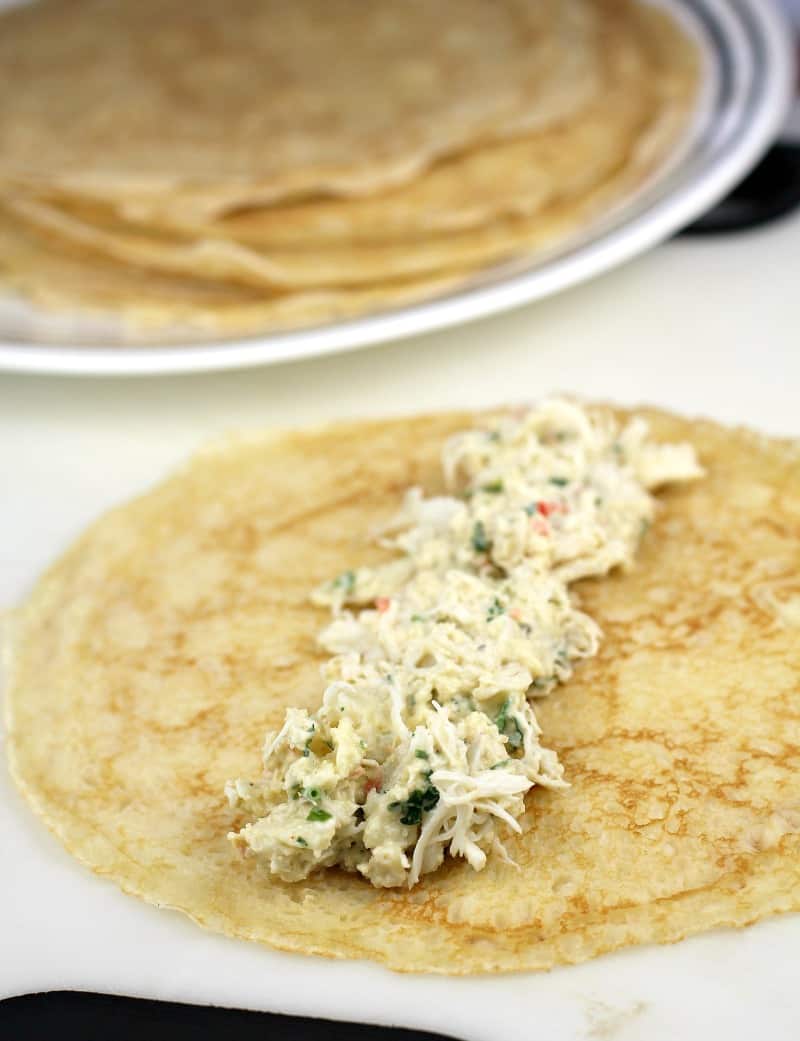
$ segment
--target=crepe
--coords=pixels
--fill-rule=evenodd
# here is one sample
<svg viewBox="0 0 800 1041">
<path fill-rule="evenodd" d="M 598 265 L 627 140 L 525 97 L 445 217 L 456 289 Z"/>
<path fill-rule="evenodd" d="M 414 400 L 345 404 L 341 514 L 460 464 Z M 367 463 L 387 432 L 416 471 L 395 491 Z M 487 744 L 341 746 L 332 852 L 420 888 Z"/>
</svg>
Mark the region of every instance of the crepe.
<svg viewBox="0 0 800 1041">
<path fill-rule="evenodd" d="M 188 330 L 211 335 L 286 329 L 351 318 L 427 300 L 467 287 L 488 261 L 514 260 L 526 250 L 556 250 L 608 212 L 610 206 L 639 179 L 638 165 L 629 164 L 576 201 L 557 202 L 529 220 L 509 220 L 459 236 L 444 237 L 413 245 L 398 244 L 372 247 L 367 257 L 343 248 L 308 253 L 288 251 L 281 260 L 274 255 L 257 255 L 239 244 L 203 240 L 162 251 L 129 239 L 119 248 L 107 241 L 99 250 L 94 231 L 49 208 L 12 200 L 0 205 L 0 278 L 30 301 L 54 312 L 99 315 L 141 337 L 180 336 Z M 656 148 L 642 151 L 640 163 L 649 163 Z M 656 127 L 655 136 L 669 136 L 669 128 Z M 69 224 L 72 234 L 58 236 Z"/>
<path fill-rule="evenodd" d="M 297 257 L 307 265 L 319 254 L 326 257 L 343 248 L 369 259 L 371 247 L 390 247 L 403 256 L 441 233 L 462 232 L 508 217 L 531 217 L 556 200 L 570 199 L 594 187 L 621 166 L 631 146 L 634 131 L 644 128 L 644 118 L 635 119 L 643 107 L 640 98 L 630 99 L 615 108 L 613 120 L 598 120 L 594 107 L 581 124 L 471 152 L 434 167 L 428 174 L 390 194 L 347 200 L 318 199 L 281 207 L 251 208 L 205 224 L 184 222 L 174 215 L 155 224 L 123 219 L 113 206 L 60 197 L 57 193 L 7 192 L 7 204 L 21 218 L 56 235 L 134 263 L 168 264 L 184 255 L 187 269 L 202 273 L 202 267 L 187 255 L 187 249 L 209 239 L 222 258 L 232 243 L 242 256 L 251 256 L 254 267 L 264 255 L 278 267 Z"/>
<path fill-rule="evenodd" d="M 268 332 L 326 324 L 420 302 L 465 287 L 503 263 L 532 265 L 582 240 L 668 167 L 684 136 L 699 83 L 698 49 L 672 17 L 634 0 L 463 0 L 454 19 L 450 6 L 391 0 L 281 3 L 237 0 L 232 5 L 88 0 L 46 0 L 0 15 L 0 87 L 7 79 L 0 117 L 0 278 L 33 311 L 30 321 L 69 327 L 78 338 L 98 316 L 111 336 L 133 344 Z"/>
<path fill-rule="evenodd" d="M 55 247 L 52 240 L 22 225 L 0 207 L 0 279 L 16 294 L 24 312 L 31 315 L 31 304 L 36 308 L 34 320 L 51 318 L 67 328 L 80 319 L 99 320 L 112 335 L 130 339 L 131 346 L 174 339 L 177 343 L 188 334 L 203 336 L 250 334 L 269 328 L 274 331 L 355 318 L 374 311 L 386 312 L 409 303 L 429 299 L 466 284 L 470 273 L 457 271 L 425 279 L 374 284 L 353 289 L 315 289 L 292 293 L 275 293 L 235 284 L 160 273 L 124 266 L 76 247 Z"/>
<path fill-rule="evenodd" d="M 573 204 L 563 201 L 530 218 L 504 220 L 472 232 L 405 243 L 378 244 L 356 249 L 344 245 L 306 251 L 279 250 L 259 251 L 222 239 L 202 239 L 179 242 L 161 242 L 139 236 L 116 236 L 45 205 L 18 199 L 8 200 L 7 210 L 39 231 L 49 250 L 59 249 L 59 239 L 101 262 L 106 256 L 124 269 L 181 276 L 215 284 L 230 283 L 279 292 L 355 287 L 369 287 L 400 280 L 420 280 L 452 270 L 478 270 L 490 264 L 543 249 L 562 239 L 603 211 L 610 202 L 618 200 L 624 188 L 632 184 L 630 169 L 622 169 Z"/>
<path fill-rule="evenodd" d="M 163 236 L 171 230 L 199 237 L 223 238 L 257 247 L 304 246 L 410 239 L 482 225 L 500 216 L 530 215 L 557 196 L 564 199 L 589 188 L 615 169 L 630 149 L 632 141 L 664 103 L 669 74 L 679 63 L 656 52 L 653 13 L 636 9 L 636 18 L 620 19 L 597 35 L 602 76 L 592 100 L 571 118 L 539 132 L 466 150 L 437 163 L 408 183 L 372 196 L 344 198 L 317 197 L 271 206 L 249 206 L 218 219 L 199 223 L 183 220 L 179 208 L 160 214 L 157 220 L 135 222 L 128 212 L 130 208 L 72 198 L 51 188 L 46 197 L 36 200 L 116 236 L 143 234 Z M 685 69 L 687 82 L 693 70 Z"/>
<path fill-rule="evenodd" d="M 597 9 L 581 0 L 458 0 L 456 18 L 452 5 L 413 0 L 305 0 L 299 5 L 273 0 L 200 0 L 189 7 L 180 0 L 69 0 L 50 0 L 4 13 L 0 25 L 0 141 L 0 179 L 54 185 L 153 214 L 177 210 L 202 219 L 227 207 L 322 191 L 363 194 L 410 180 L 440 155 L 565 119 L 588 101 L 597 87 Z"/>
<path fill-rule="evenodd" d="M 635 943 L 672 941 L 712 927 L 744 925 L 771 913 L 800 908 L 800 721 L 796 710 L 800 670 L 800 445 L 644 409 L 658 440 L 693 442 L 708 473 L 702 481 L 665 492 L 658 520 L 643 542 L 634 572 L 578 583 L 582 605 L 605 631 L 600 653 L 536 708 L 546 743 L 558 752 L 572 787 L 563 793 L 536 788 L 528 797 L 522 835 L 505 840 L 517 868 L 494 857 L 480 874 L 455 860 L 410 891 L 378 891 L 357 876 L 331 871 L 295 885 L 274 880 L 236 858 L 224 836 L 234 822 L 221 792 L 226 778 L 257 772 L 261 742 L 289 705 L 314 709 L 322 690 L 315 638 L 325 614 L 308 603 L 309 589 L 342 569 L 382 558 L 368 535 L 395 510 L 406 485 L 437 491 L 442 439 L 474 421 L 464 414 L 350 424 L 291 434 L 254 435 L 212 447 L 158 488 L 101 519 L 42 578 L 12 621 L 7 708 L 10 769 L 29 802 L 72 853 L 98 873 L 151 903 L 181 910 L 209 929 L 291 951 L 378 960 L 396 970 L 459 973 L 550 968 Z"/>
<path fill-rule="evenodd" d="M 683 122 L 696 72 L 694 51 L 665 60 L 658 47 L 664 45 L 663 18 L 645 12 L 602 33 L 606 86 L 580 120 L 546 134 L 507 143 L 449 162 L 399 193 L 362 200 L 312 203 L 247 213 L 171 235 L 158 226 L 142 228 L 120 219 L 112 212 L 16 195 L 6 201 L 17 217 L 55 236 L 120 262 L 159 271 L 287 291 L 312 288 L 362 286 L 399 279 L 416 279 L 456 269 L 480 268 L 521 254 L 532 256 L 638 187 L 674 144 L 675 131 Z M 676 82 L 658 70 L 683 70 Z M 438 223 L 452 234 L 432 234 Z M 397 226 L 407 236 L 393 241 Z M 417 236 L 407 237 L 416 221 Z"/>
</svg>

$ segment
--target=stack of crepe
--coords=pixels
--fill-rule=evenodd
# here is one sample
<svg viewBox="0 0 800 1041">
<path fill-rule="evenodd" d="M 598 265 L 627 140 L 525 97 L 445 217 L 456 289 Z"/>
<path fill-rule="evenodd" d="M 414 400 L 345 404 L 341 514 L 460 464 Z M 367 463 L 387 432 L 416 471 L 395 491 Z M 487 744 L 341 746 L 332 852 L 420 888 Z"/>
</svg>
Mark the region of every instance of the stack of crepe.
<svg viewBox="0 0 800 1041">
<path fill-rule="evenodd" d="M 232 333 L 323 323 L 433 296 L 504 260 L 535 260 L 580 232 L 636 189 L 670 154 L 692 111 L 698 80 L 697 50 L 667 14 L 637 0 L 462 0 L 449 4 L 414 0 L 227 0 L 113 0 L 43 0 L 4 13 L 0 28 L 0 279 L 28 299 L 66 312 L 104 312 L 139 328 L 186 327 Z"/>
</svg>

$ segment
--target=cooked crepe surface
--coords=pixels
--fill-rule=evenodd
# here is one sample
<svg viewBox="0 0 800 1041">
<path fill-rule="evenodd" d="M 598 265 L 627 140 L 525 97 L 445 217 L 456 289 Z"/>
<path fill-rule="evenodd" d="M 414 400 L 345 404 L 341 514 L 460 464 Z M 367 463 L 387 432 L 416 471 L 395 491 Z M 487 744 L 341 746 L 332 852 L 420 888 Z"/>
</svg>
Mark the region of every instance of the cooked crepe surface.
<svg viewBox="0 0 800 1041">
<path fill-rule="evenodd" d="M 480 874 L 454 860 L 410 891 L 376 890 L 359 877 L 332 870 L 297 884 L 282 883 L 235 856 L 225 837 L 234 820 L 222 794 L 226 778 L 257 771 L 264 732 L 279 725 L 287 705 L 315 709 L 322 691 L 315 637 L 325 619 L 308 601 L 309 589 L 342 569 L 381 558 L 369 534 L 396 509 L 404 487 L 419 482 L 430 493 L 440 488 L 439 454 L 444 438 L 474 421 L 468 414 L 349 424 L 307 432 L 232 440 L 207 451 L 159 488 L 101 519 L 51 568 L 13 619 L 7 706 L 11 770 L 30 803 L 75 856 L 134 895 L 184 912 L 209 929 L 297 952 L 376 959 L 397 970 L 454 973 L 549 968 L 635 943 L 673 941 L 710 927 L 743 925 L 771 913 L 800 908 L 800 445 L 647 411 L 657 440 L 693 442 L 708 473 L 704 480 L 667 491 L 632 572 L 577 584 L 580 601 L 605 632 L 600 653 L 536 708 L 547 746 L 556 749 L 572 787 L 565 791 L 535 790 L 528 796 L 522 834 L 506 841 L 517 868 L 494 857 Z"/>
<path fill-rule="evenodd" d="M 179 0 L 105 3 L 100 0 L 47 0 L 6 12 L 0 34 L 0 270 L 5 283 L 35 301 L 55 308 L 108 312 L 144 327 L 186 323 L 211 331 L 242 332 L 321 322 L 432 296 L 501 261 L 542 256 L 629 196 L 669 156 L 691 113 L 700 76 L 697 48 L 667 14 L 635 0 L 460 0 L 457 6 L 392 0 L 316 0 L 182 4 Z"/>
</svg>

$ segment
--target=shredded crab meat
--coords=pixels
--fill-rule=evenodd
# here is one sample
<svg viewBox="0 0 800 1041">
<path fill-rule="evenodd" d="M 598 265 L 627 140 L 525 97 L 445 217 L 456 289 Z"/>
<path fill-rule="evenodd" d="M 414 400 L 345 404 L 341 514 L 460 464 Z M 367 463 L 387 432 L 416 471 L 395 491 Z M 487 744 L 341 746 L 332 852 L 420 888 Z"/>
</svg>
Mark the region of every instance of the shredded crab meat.
<svg viewBox="0 0 800 1041">
<path fill-rule="evenodd" d="M 450 855 L 481 871 L 491 853 L 512 864 L 501 837 L 519 832 L 526 794 L 535 786 L 562 788 L 566 783 L 556 753 L 544 746 L 532 703 L 569 679 L 577 662 L 595 655 L 602 634 L 594 621 L 578 609 L 569 587 L 576 580 L 631 566 L 637 546 L 655 516 L 656 504 L 650 492 L 666 482 L 697 479 L 702 473 L 691 446 L 652 443 L 644 420 L 634 418 L 621 430 L 610 416 L 591 415 L 572 402 L 554 399 L 450 438 L 443 450 L 442 469 L 449 495 L 426 498 L 418 487 L 409 490 L 399 512 L 376 537 L 395 556 L 382 566 L 345 571 L 316 591 L 312 599 L 333 612 L 319 642 L 332 655 L 321 669 L 325 688 L 318 712 L 289 709 L 282 727 L 265 739 L 262 778 L 228 782 L 229 803 L 249 820 L 229 837 L 237 848 L 289 882 L 334 865 L 360 873 L 377 886 L 412 886 Z"/>
</svg>

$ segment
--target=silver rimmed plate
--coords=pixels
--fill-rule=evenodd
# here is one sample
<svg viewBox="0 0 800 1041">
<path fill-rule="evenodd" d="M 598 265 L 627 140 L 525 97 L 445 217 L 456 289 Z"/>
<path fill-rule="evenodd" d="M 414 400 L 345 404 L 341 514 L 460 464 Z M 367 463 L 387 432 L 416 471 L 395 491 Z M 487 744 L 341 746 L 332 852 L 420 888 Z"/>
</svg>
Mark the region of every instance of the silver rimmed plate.
<svg viewBox="0 0 800 1041">
<path fill-rule="evenodd" d="M 776 136 L 792 93 L 793 69 L 789 32 L 772 0 L 655 0 L 679 14 L 703 46 L 704 83 L 690 127 L 670 161 L 636 193 L 581 235 L 535 263 L 520 261 L 494 266 L 454 291 L 416 305 L 383 311 L 362 318 L 279 333 L 240 338 L 139 344 L 113 337 L 98 323 L 54 321 L 12 297 L 0 298 L 0 370 L 44 373 L 126 375 L 218 370 L 298 359 L 399 339 L 466 322 L 540 299 L 606 271 L 669 237 L 720 200 L 754 165 Z"/>
</svg>

